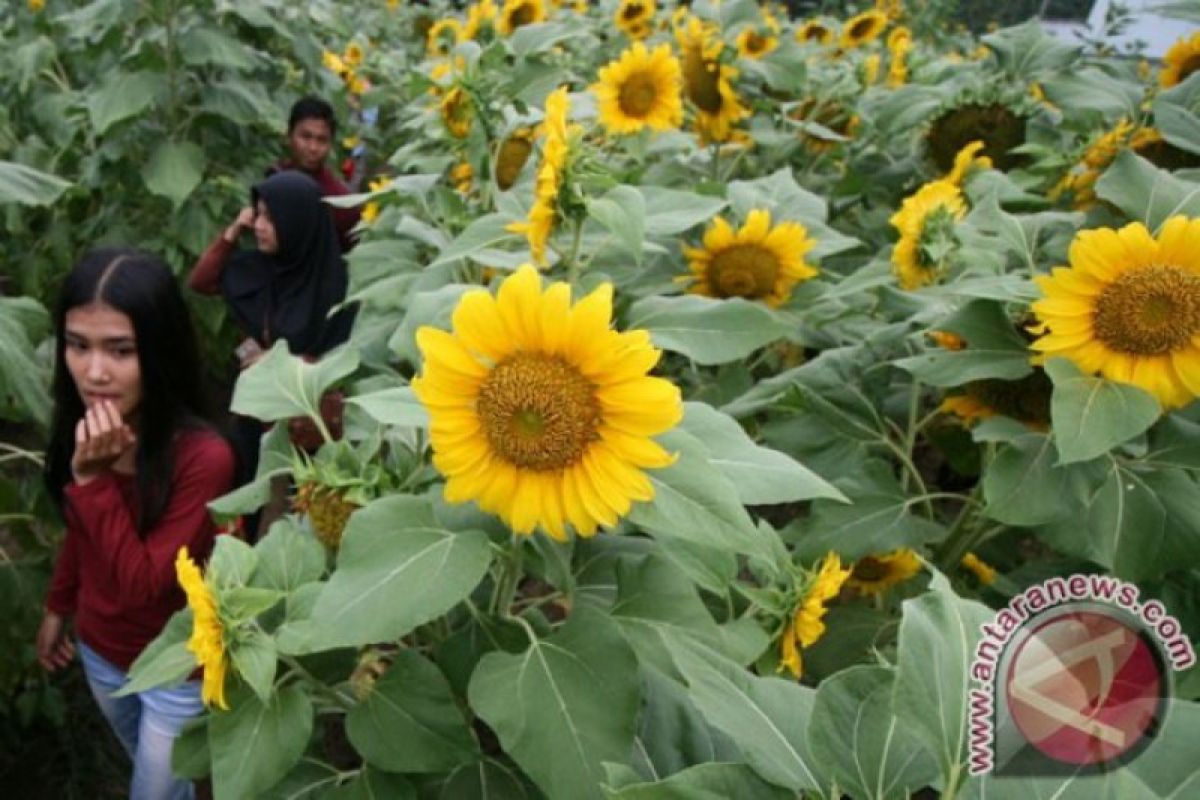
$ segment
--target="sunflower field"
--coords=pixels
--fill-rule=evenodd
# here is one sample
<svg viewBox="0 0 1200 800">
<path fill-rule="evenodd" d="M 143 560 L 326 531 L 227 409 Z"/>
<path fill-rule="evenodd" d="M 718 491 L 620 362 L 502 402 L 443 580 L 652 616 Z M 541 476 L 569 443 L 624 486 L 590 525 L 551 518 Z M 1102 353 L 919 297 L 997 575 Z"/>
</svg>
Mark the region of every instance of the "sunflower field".
<svg viewBox="0 0 1200 800">
<path fill-rule="evenodd" d="M 138 87 L 116 88 L 56 140 L 24 137 L 21 117 L 53 115 L 55 106 L 0 110 L 0 191 L 10 235 L 49 265 L 70 247 L 19 223 L 68 202 L 82 220 L 95 215 L 102 159 L 32 158 L 60 144 L 103 146 L 106 121 L 125 150 L 160 159 L 139 172 L 151 189 L 126 188 L 155 234 L 182 270 L 237 202 L 245 172 L 223 166 L 247 129 L 231 118 L 307 81 L 355 110 L 343 146 L 378 154 L 368 189 L 334 203 L 365 206 L 360 240 L 347 258 L 359 314 L 351 342 L 312 364 L 277 346 L 236 381 L 231 409 L 270 423 L 256 480 L 211 505 L 223 524 L 260 509 L 281 482 L 292 485 L 291 510 L 255 544 L 224 535 L 207 565 L 180 554 L 177 570 L 190 602 L 134 666 L 132 688 L 174 683 L 202 665 L 208 712 L 176 744 L 175 767 L 225 798 L 1124 798 L 1189 797 L 1200 791 L 1200 670 L 1175 671 L 1164 725 L 1140 756 L 1108 774 L 1006 777 L 969 774 L 971 664 L 984 624 L 1024 589 L 1054 576 L 1109 575 L 1160 601 L 1192 640 L 1200 636 L 1200 191 L 1200 27 L 1156 63 L 1054 38 L 1034 21 L 974 36 L 954 20 L 951 0 L 786 4 L 748 0 L 512 0 L 315 3 L 301 11 L 264 1 L 197 4 L 195 25 L 215 29 L 190 50 L 236 61 L 238 27 L 258 48 L 238 67 L 198 55 L 170 69 L 224 69 L 225 101 L 186 81 L 156 85 L 149 105 L 118 104 Z M 5 419 L 36 423 L 47 323 L 33 287 L 0 300 Z M 30 0 L 13 32 L 42 28 L 27 76 L 59 72 L 53 37 L 87 35 Z M 292 448 L 286 421 L 310 416 L 327 440 L 311 457 Z M 347 396 L 344 437 L 332 439 L 317 409 L 332 388 Z M 1161 11 L 1200 26 L 1200 2 L 1176 2 Z M 122 0 L 96 0 L 90 20 L 131 12 Z"/>
</svg>

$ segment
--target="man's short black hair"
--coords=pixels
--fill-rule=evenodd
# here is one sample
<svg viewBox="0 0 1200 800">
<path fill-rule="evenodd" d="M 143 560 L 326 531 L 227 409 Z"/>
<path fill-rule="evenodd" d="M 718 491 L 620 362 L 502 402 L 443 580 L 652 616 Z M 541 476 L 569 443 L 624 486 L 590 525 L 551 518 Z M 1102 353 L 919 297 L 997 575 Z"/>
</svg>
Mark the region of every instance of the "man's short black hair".
<svg viewBox="0 0 1200 800">
<path fill-rule="evenodd" d="M 291 134 L 297 125 L 302 121 L 308 119 L 318 119 L 325 120 L 328 124 L 332 135 L 336 136 L 337 126 L 332 106 L 323 99 L 312 96 L 306 96 L 296 101 L 291 108 L 288 123 L 288 133 Z"/>
</svg>

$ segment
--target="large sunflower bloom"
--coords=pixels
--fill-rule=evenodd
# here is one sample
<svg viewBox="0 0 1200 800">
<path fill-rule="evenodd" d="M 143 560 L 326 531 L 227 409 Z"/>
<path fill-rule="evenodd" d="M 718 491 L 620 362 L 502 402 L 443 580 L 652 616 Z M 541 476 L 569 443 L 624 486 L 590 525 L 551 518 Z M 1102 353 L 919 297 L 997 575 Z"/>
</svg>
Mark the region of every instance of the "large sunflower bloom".
<svg viewBox="0 0 1200 800">
<path fill-rule="evenodd" d="M 760 300 L 773 307 L 783 304 L 790 296 L 795 284 L 816 276 L 817 270 L 804 261 L 804 256 L 815 244 L 802 224 L 789 221 L 771 226 L 770 211 L 756 208 L 748 214 L 745 224 L 736 233 L 723 217 L 716 217 L 704 235 L 703 248 L 684 247 L 692 274 L 689 292 L 719 298 L 740 297 L 752 300 Z"/>
<path fill-rule="evenodd" d="M 454 18 L 445 18 L 433 23 L 426 35 L 426 46 L 428 54 L 437 56 L 447 54 L 455 42 L 462 40 L 462 23 Z"/>
<path fill-rule="evenodd" d="M 565 540 L 567 523 L 583 536 L 593 535 L 599 526 L 614 526 L 635 501 L 652 501 L 655 490 L 642 469 L 668 466 L 674 458 L 651 438 L 676 425 L 683 415 L 679 389 L 667 380 L 647 375 L 661 357 L 645 330 L 611 331 L 612 287 L 606 283 L 572 306 L 569 285 L 558 282 L 542 290 L 537 270 L 527 264 L 503 282 L 495 298 L 484 289 L 466 293 L 452 315 L 453 333 L 423 326 L 416 335 L 424 360 L 423 372 L 411 385 L 430 414 L 434 465 L 446 476 L 445 498 L 454 503 L 475 500 L 486 511 L 497 514 L 518 534 L 530 534 L 538 526 L 557 540 Z"/>
<path fill-rule="evenodd" d="M 506 0 L 499 14 L 499 32 L 506 36 L 512 34 L 516 29 L 525 25 L 543 22 L 547 17 L 547 12 L 544 0 Z"/>
<path fill-rule="evenodd" d="M 1084 373 L 1098 373 L 1111 380 L 1136 385 L 1154 395 L 1167 409 L 1188 405 L 1200 392 L 1200 220 L 1177 216 L 1166 221 L 1155 239 L 1140 221 L 1116 230 L 1104 228 L 1079 232 L 1069 248 L 1070 267 L 1056 267 L 1051 274 L 1034 277 L 1044 297 L 1031 306 L 1046 332 L 1030 346 L 1047 357 L 1061 356 L 1072 360 Z"/>
<path fill-rule="evenodd" d="M 903 548 L 881 555 L 869 555 L 855 561 L 846 584 L 864 594 L 878 595 L 916 575 L 921 569 L 921 562 L 914 550 Z"/>
<path fill-rule="evenodd" d="M 1200 67 L 1200 30 L 1188 38 L 1181 38 L 1173 44 L 1164 57 L 1164 67 L 1159 76 L 1160 86 L 1164 88 L 1175 86 L 1183 81 Z"/>
<path fill-rule="evenodd" d="M 613 19 L 616 26 L 630 37 L 636 39 L 645 38 L 650 32 L 652 20 L 656 11 L 656 0 L 621 0 L 620 5 L 614 14 Z"/>
<path fill-rule="evenodd" d="M 545 249 L 557 217 L 558 197 L 569 153 L 567 117 L 571 106 L 565 85 L 549 94 L 546 101 L 545 117 L 540 130 L 543 137 L 542 156 L 537 172 L 534 201 L 526 221 L 510 223 L 507 227 L 507 231 L 525 235 L 529 242 L 534 260 L 539 266 L 545 264 Z"/>
<path fill-rule="evenodd" d="M 874 10 L 870 10 L 857 15 L 846 21 L 842 29 L 839 40 L 840 46 L 845 49 L 853 49 L 864 45 L 878 38 L 887 25 L 888 19 L 884 13 Z"/>
<path fill-rule="evenodd" d="M 945 176 L 945 180 L 960 187 L 970 171 L 980 169 L 990 169 L 992 165 L 991 158 L 977 155 L 986 146 L 982 140 L 975 140 L 962 148 L 955 156 L 952 168 L 949 173 Z"/>
<path fill-rule="evenodd" d="M 901 235 L 892 253 L 893 270 L 902 288 L 912 290 L 933 282 L 944 265 L 944 259 L 930 258 L 928 246 L 938 240 L 937 244 L 952 233 L 953 223 L 963 218 L 967 211 L 960 189 L 948 180 L 939 180 L 925 184 L 914 194 L 904 199 L 900 208 L 889 220 Z"/>
<path fill-rule="evenodd" d="M 689 17 L 686 23 L 677 28 L 675 34 L 683 55 L 683 73 L 685 94 L 698 110 L 696 127 L 703 143 L 724 142 L 731 138 L 734 124 L 750 114 L 750 109 L 742 105 L 731 81 L 739 74 L 735 67 L 720 62 L 724 45 L 713 33 L 711 28 L 696 17 Z"/>
<path fill-rule="evenodd" d="M 800 648 L 805 648 L 815 644 L 825 632 L 824 616 L 827 602 L 838 596 L 844 583 L 850 578 L 851 569 L 843 569 L 838 554 L 831 553 L 824 558 L 809 587 L 795 609 L 791 618 L 786 625 L 780 640 L 781 655 L 779 670 L 787 669 L 797 678 L 801 677 L 802 667 Z"/>
<path fill-rule="evenodd" d="M 651 52 L 639 41 L 623 52 L 620 57 L 599 70 L 597 83 L 590 88 L 597 94 L 600 120 L 609 132 L 615 134 L 637 133 L 644 128 L 660 131 L 678 127 L 682 121 L 683 112 L 681 96 L 681 68 L 678 60 L 672 55 L 669 45 L 663 43 Z"/>
<path fill-rule="evenodd" d="M 186 547 L 180 547 L 175 564 L 177 581 L 186 594 L 187 602 L 193 613 L 193 629 L 186 648 L 192 653 L 203 670 L 202 699 L 205 704 L 228 710 L 224 689 L 225 678 L 228 667 L 224 644 L 224 631 L 219 617 L 215 598 L 203 578 L 200 569 L 190 558 Z"/>
</svg>

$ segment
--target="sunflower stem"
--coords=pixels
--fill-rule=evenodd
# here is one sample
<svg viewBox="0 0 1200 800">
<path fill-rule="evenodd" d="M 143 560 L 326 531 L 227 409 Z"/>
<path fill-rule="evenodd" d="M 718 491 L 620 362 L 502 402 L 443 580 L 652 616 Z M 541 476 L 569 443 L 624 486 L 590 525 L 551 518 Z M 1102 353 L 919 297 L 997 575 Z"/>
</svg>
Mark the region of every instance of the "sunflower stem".
<svg viewBox="0 0 1200 800">
<path fill-rule="evenodd" d="M 710 146 L 710 181 L 716 184 L 719 180 L 720 174 L 719 168 L 720 164 L 720 143 L 714 141 Z"/>
<path fill-rule="evenodd" d="M 493 612 L 505 617 L 511 616 L 510 611 L 520 579 L 523 563 L 523 542 L 514 535 L 510 548 L 505 559 L 501 564 L 501 572 L 498 583 Z"/>
<path fill-rule="evenodd" d="M 317 692 L 334 701 L 337 705 L 346 710 L 353 708 L 355 704 L 354 700 L 316 678 L 293 656 L 280 653 L 279 658 L 290 670 Z"/>
<path fill-rule="evenodd" d="M 571 247 L 567 258 L 568 274 L 568 281 L 573 293 L 577 289 L 577 285 L 581 271 L 581 266 L 579 256 L 581 244 L 583 224 L 581 220 L 576 219 L 574 222 L 574 227 Z"/>
<path fill-rule="evenodd" d="M 967 498 L 951 526 L 950 531 L 937 552 L 935 563 L 940 571 L 947 573 L 956 566 L 962 559 L 982 538 L 982 532 L 976 524 L 979 516 L 971 513 L 979 504 L 974 496 L 976 488 Z"/>
</svg>

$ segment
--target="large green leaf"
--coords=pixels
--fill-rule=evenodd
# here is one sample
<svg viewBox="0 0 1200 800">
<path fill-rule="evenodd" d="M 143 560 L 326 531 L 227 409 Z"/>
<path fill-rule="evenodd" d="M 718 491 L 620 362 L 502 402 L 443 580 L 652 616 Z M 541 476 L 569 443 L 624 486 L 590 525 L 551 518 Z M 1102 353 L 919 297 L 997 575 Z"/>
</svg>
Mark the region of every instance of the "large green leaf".
<svg viewBox="0 0 1200 800">
<path fill-rule="evenodd" d="M 681 428 L 694 436 L 708 450 L 709 460 L 735 487 L 742 503 L 749 505 L 773 504 L 820 498 L 848 501 L 838 489 L 787 455 L 754 443 L 735 420 L 703 403 L 689 402 L 685 404 L 685 415 Z"/>
<path fill-rule="evenodd" d="M 391 388 L 356 396 L 348 397 L 347 401 L 361 408 L 376 421 L 386 425 L 417 428 L 427 428 L 429 424 L 429 416 L 427 411 L 417 398 L 409 386 Z"/>
<path fill-rule="evenodd" d="M 488 263 L 486 254 L 494 250 L 497 244 L 514 241 L 518 235 L 507 230 L 506 226 L 514 221 L 512 217 L 502 214 L 488 214 L 474 220 L 441 252 L 428 268 L 470 257 L 482 263 Z"/>
<path fill-rule="evenodd" d="M 33 206 L 42 206 L 51 204 L 57 200 L 61 194 L 74 184 L 63 179 L 18 163 L 0 160 L 0 204 L 9 203 L 16 203 Z"/>
<path fill-rule="evenodd" d="M 243 71 L 251 69 L 255 66 L 254 51 L 245 42 L 232 38 L 217 28 L 202 26 L 197 26 L 187 30 L 180 39 L 179 49 L 185 63 L 192 66 L 200 66 L 209 65 Z"/>
<path fill-rule="evenodd" d="M 315 363 L 310 363 L 298 356 L 290 354 L 286 342 L 279 340 L 258 362 L 240 373 L 231 402 L 231 411 L 267 421 L 275 421 L 305 415 L 319 421 L 319 404 L 321 396 L 337 381 L 353 372 L 358 367 L 358 351 L 350 347 L 341 347 L 327 354 Z"/>
<path fill-rule="evenodd" d="M 1182 83 L 1158 95 L 1153 103 L 1155 125 L 1170 144 L 1193 153 L 1200 153 L 1200 79 L 1192 75 Z"/>
<path fill-rule="evenodd" d="M 102 135 L 115 123 L 139 114 L 155 103 L 160 93 L 166 91 L 167 86 L 166 79 L 162 73 L 147 71 L 132 72 L 116 71 L 106 77 L 87 99 L 87 107 L 92 125 L 97 135 Z"/>
<path fill-rule="evenodd" d="M 991 619 L 993 612 L 983 604 L 957 597 L 944 575 L 935 574 L 928 592 L 917 598 L 905 601 L 900 626 L 896 673 L 892 708 L 901 725 L 922 743 L 936 758 L 944 786 L 954 784 L 965 774 L 968 732 L 967 700 L 971 679 L 969 671 L 981 625 Z"/>
<path fill-rule="evenodd" d="M 139 655 L 129 669 L 130 680 L 113 695 L 119 697 L 128 696 L 154 687 L 175 685 L 185 679 L 197 668 L 196 658 L 186 647 L 193 625 L 193 616 L 190 608 L 184 608 L 174 614 L 160 633 Z"/>
<path fill-rule="evenodd" d="M 691 295 L 679 296 L 651 296 L 636 302 L 629 311 L 629 327 L 644 328 L 649 331 L 655 344 L 664 349 L 678 352 L 703 365 L 720 364 L 743 358 L 759 348 L 784 336 L 789 330 L 789 326 L 765 306 L 739 298 L 717 299 Z"/>
<path fill-rule="evenodd" d="M 0 418 L 19 420 L 32 418 L 42 423 L 48 422 L 51 403 L 48 388 L 50 375 L 38 360 L 34 351 L 35 341 L 47 333 L 48 316 L 43 308 L 32 298 L 14 298 L 0 297 Z"/>
<path fill-rule="evenodd" d="M 258 554 L 257 565 L 251 580 L 253 586 L 285 591 L 292 591 L 303 585 L 319 579 L 324 571 L 326 559 L 324 548 L 313 536 L 300 529 L 294 517 L 285 517 L 272 524 L 268 534 L 254 546 Z"/>
<path fill-rule="evenodd" d="M 1066 43 L 1051 35 L 1035 20 L 1031 20 L 1022 25 L 1006 28 L 989 34 L 982 39 L 995 53 L 1001 69 L 1020 79 L 1031 79 L 1045 72 L 1057 71 L 1076 60 L 1079 52 L 1079 46 Z"/>
<path fill-rule="evenodd" d="M 1121 150 L 1096 185 L 1096 195 L 1121 209 L 1131 220 L 1143 222 L 1153 233 L 1169 218 L 1175 215 L 1200 216 L 1200 184 L 1180 179 L 1129 150 Z"/>
<path fill-rule="evenodd" d="M 1060 465 L 1091 460 L 1147 430 L 1161 415 L 1160 405 L 1152 395 L 1138 387 L 1085 375 L 1069 360 L 1053 357 L 1045 365 L 1046 372 L 1054 384 L 1051 406 L 1052 427 Z"/>
<path fill-rule="evenodd" d="M 808 733 L 813 754 L 834 775 L 840 789 L 855 798 L 897 798 L 905 800 L 938 778 L 937 764 L 912 731 L 893 714 L 890 707 L 895 675 L 894 668 L 872 665 L 859 665 L 841 671 L 821 682 L 818 688 Z"/>
<path fill-rule="evenodd" d="M 1078 474 L 1072 466 L 1057 466 L 1053 441 L 1048 435 L 1031 433 L 1002 445 L 983 476 L 983 492 L 986 503 L 985 513 L 992 518 L 1011 525 L 1036 525 L 1069 515 L 1078 507 L 1082 488 L 1077 481 Z"/>
<path fill-rule="evenodd" d="M 1049 101 L 1058 106 L 1078 113 L 1087 110 L 1108 118 L 1136 117 L 1144 89 L 1140 84 L 1118 79 L 1098 68 L 1085 68 L 1076 70 L 1064 71 L 1056 75 L 1047 77 L 1041 84 Z"/>
<path fill-rule="evenodd" d="M 185 200 L 200 183 L 206 162 L 204 151 L 198 146 L 190 142 L 163 141 L 158 145 L 142 168 L 141 174 L 147 188 L 153 193 L 170 199 L 176 208 Z"/>
<path fill-rule="evenodd" d="M 823 795 L 829 783 L 825 769 L 810 751 L 806 734 L 815 698 L 815 691 L 792 681 L 771 677 L 756 677 L 742 667 L 704 646 L 686 639 L 678 639 L 673 653 L 676 666 L 685 678 L 692 700 L 709 722 L 732 739 L 742 751 L 746 761 L 763 779 L 793 791 L 810 790 Z"/>
<path fill-rule="evenodd" d="M 472 677 L 468 693 L 471 706 L 497 734 L 505 750 L 549 797 L 600 798 L 604 761 L 623 762 L 628 759 L 634 739 L 639 698 L 636 657 L 613 622 L 599 612 L 582 605 L 573 610 L 567 624 L 547 638 L 536 640 L 523 654 L 491 653 L 484 656 Z"/>
<path fill-rule="evenodd" d="M 277 667 L 277 654 L 273 639 L 261 631 L 252 631 L 239 633 L 237 642 L 230 649 L 231 660 L 237 672 L 247 683 L 263 703 L 270 703 Z"/>
<path fill-rule="evenodd" d="M 601 197 L 587 202 L 588 215 L 606 228 L 616 239 L 621 253 L 632 258 L 635 264 L 640 264 L 642 260 L 646 207 L 644 198 L 633 186 L 621 185 L 611 190 Z"/>
<path fill-rule="evenodd" d="M 415 651 L 400 650 L 385 674 L 376 684 L 367 698 L 349 711 L 346 717 L 347 734 L 354 747 L 372 765 L 393 772 L 438 772 L 447 771 L 478 758 L 477 747 L 445 678 L 434 664 Z"/>
<path fill-rule="evenodd" d="M 746 765 L 731 763 L 706 763 L 691 767 L 659 781 L 627 785 L 620 788 L 605 790 L 609 800 L 786 800 L 795 796 L 786 790 L 765 781 Z"/>
<path fill-rule="evenodd" d="M 416 800 L 419 796 L 416 789 L 408 779 L 403 776 L 375 769 L 365 764 L 355 780 L 340 786 L 335 790 L 321 796 L 322 800 Z"/>
<path fill-rule="evenodd" d="M 709 724 L 691 701 L 686 689 L 679 681 L 668 678 L 656 669 L 644 667 L 640 670 L 643 703 L 639 716 L 639 730 L 633 748 L 632 763 L 642 779 L 656 781 L 694 765 L 717 761 L 737 761 L 741 754 L 734 742 Z"/>
<path fill-rule="evenodd" d="M 674 236 L 712 218 L 728 204 L 723 198 L 656 186 L 637 187 L 643 197 L 646 214 L 644 222 L 645 234 L 650 237 Z"/>
<path fill-rule="evenodd" d="M 286 775 L 300 758 L 308 742 L 313 723 L 313 711 L 311 701 L 300 686 L 294 684 L 280 689 L 264 704 L 248 690 L 235 690 L 230 696 L 231 711 L 215 711 L 209 718 L 209 740 L 213 766 L 212 777 L 215 800 L 240 800 L 257 795 L 270 787 Z"/>
<path fill-rule="evenodd" d="M 442 787 L 438 800 L 532 800 L 534 795 L 510 765 L 490 759 L 484 759 L 470 765 L 463 765 L 451 772 Z"/>
</svg>

